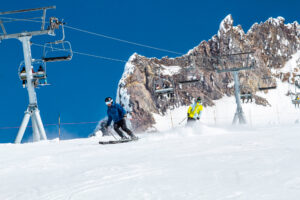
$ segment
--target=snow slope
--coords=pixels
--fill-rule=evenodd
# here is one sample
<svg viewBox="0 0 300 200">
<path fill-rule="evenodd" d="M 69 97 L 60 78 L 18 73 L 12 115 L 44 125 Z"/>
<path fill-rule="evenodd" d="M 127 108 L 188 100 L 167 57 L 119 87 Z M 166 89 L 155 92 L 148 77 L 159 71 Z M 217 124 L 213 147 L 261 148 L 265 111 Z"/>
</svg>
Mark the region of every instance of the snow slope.
<svg viewBox="0 0 300 200">
<path fill-rule="evenodd" d="M 81 139 L 57 142 L 57 140 L 51 141 L 18 145 L 8 144 L 0 144 L 0 200 L 68 200 L 119 199 L 126 200 L 154 199 L 229 200 L 251 200 L 255 199 L 264 200 L 298 200 L 300 195 L 300 142 L 299 125 L 287 126 L 280 125 L 266 128 L 235 127 L 215 127 L 203 124 L 193 128 L 179 128 L 175 130 L 158 134 L 140 134 L 140 141 L 115 145 L 102 146 L 97 143 L 100 138 Z"/>
</svg>

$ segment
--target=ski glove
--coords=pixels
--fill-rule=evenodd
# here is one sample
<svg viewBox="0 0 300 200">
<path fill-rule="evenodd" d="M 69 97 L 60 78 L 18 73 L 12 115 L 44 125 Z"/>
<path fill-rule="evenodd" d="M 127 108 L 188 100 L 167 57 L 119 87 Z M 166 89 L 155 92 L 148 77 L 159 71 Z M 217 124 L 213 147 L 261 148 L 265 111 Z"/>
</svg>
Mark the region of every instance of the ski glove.
<svg viewBox="0 0 300 200">
<path fill-rule="evenodd" d="M 197 117 L 197 120 L 200 120 L 200 117 Z"/>
</svg>

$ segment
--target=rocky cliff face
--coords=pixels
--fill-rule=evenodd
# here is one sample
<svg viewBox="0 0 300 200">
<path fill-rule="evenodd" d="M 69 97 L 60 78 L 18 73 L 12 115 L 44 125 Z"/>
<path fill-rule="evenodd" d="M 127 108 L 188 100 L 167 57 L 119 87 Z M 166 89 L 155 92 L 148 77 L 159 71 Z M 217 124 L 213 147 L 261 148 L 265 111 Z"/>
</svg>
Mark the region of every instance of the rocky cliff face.
<svg viewBox="0 0 300 200">
<path fill-rule="evenodd" d="M 164 114 L 169 109 L 175 108 L 184 105 L 189 105 L 193 99 L 199 96 L 202 97 L 204 106 L 210 106 L 215 105 L 213 101 L 221 98 L 225 95 L 230 96 L 234 94 L 233 81 L 233 75 L 229 72 L 221 73 L 217 73 L 216 69 L 227 69 L 245 67 L 252 64 L 253 68 L 250 70 L 239 71 L 239 75 L 242 92 L 250 92 L 254 95 L 255 103 L 265 106 L 268 106 L 268 101 L 254 94 L 259 90 L 259 87 L 267 87 L 276 85 L 275 77 L 285 81 L 293 81 L 299 67 L 296 67 L 291 71 L 280 72 L 280 70 L 291 57 L 299 48 L 300 43 L 299 38 L 300 34 L 299 23 L 285 24 L 283 17 L 273 18 L 269 19 L 263 23 L 253 25 L 246 34 L 241 26 L 233 26 L 233 20 L 230 14 L 221 22 L 217 35 L 215 35 L 208 41 L 203 41 L 196 47 L 180 57 L 172 58 L 165 57 L 161 59 L 153 58 L 149 58 L 136 54 L 132 55 L 125 67 L 124 73 L 120 81 L 116 99 L 129 111 L 133 128 L 137 131 L 144 131 L 152 127 L 155 122 L 152 113 Z M 229 55 L 241 52 L 254 52 L 250 54 L 234 55 L 228 56 Z M 163 93 L 162 89 L 169 91 L 169 93 Z"/>
</svg>

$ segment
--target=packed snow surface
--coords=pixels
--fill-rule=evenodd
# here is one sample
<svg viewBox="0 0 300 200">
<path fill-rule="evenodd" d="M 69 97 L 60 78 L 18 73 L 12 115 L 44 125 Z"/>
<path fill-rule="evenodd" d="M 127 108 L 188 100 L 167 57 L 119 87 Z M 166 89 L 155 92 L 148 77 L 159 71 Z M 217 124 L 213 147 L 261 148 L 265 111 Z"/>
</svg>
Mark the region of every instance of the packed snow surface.
<svg viewBox="0 0 300 200">
<path fill-rule="evenodd" d="M 298 200 L 300 195 L 300 140 L 299 125 L 263 127 L 257 128 L 245 126 L 229 127 L 213 126 L 199 124 L 191 128 L 178 128 L 170 131 L 157 134 L 140 134 L 140 140 L 134 142 L 102 146 L 98 144 L 98 137 L 57 142 L 57 140 L 17 145 L 11 144 L 0 144 L 0 178 L 0 200 L 61 200 L 126 199 L 130 200 L 153 199 L 168 199 L 234 200 L 280 200 L 284 199 Z"/>
</svg>

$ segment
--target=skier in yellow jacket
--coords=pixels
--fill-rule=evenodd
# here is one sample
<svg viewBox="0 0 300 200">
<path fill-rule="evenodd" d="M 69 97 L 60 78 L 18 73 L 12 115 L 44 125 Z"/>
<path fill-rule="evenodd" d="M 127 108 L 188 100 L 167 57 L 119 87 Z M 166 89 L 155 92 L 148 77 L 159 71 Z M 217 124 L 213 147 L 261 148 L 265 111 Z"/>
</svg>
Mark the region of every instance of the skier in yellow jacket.
<svg viewBox="0 0 300 200">
<path fill-rule="evenodd" d="M 196 101 L 193 104 L 189 106 L 187 113 L 187 123 L 190 124 L 190 122 L 195 122 L 196 120 L 200 120 L 201 115 L 202 113 L 203 107 L 201 103 L 201 97 L 198 97 Z"/>
</svg>

